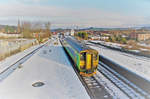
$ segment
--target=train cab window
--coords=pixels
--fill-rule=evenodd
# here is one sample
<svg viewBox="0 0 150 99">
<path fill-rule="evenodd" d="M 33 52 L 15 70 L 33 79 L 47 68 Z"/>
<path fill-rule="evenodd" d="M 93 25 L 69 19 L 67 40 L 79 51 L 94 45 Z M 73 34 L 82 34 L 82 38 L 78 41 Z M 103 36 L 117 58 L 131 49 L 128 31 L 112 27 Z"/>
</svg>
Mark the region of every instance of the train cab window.
<svg viewBox="0 0 150 99">
<path fill-rule="evenodd" d="M 86 56 L 86 53 L 81 53 L 80 56 L 80 60 L 85 60 Z"/>
</svg>

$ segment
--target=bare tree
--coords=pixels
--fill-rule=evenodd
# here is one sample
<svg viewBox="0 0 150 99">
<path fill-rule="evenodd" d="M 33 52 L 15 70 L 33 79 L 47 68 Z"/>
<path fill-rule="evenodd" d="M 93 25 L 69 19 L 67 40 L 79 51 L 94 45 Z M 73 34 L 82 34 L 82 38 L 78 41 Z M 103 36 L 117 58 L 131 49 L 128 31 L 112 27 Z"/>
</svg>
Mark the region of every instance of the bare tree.
<svg viewBox="0 0 150 99">
<path fill-rule="evenodd" d="M 30 38 L 32 36 L 31 31 L 32 24 L 29 22 L 26 21 L 22 22 L 22 29 L 23 37 L 28 38 Z"/>
<path fill-rule="evenodd" d="M 43 28 L 42 30 L 42 23 L 40 22 L 35 22 L 32 26 L 33 33 L 34 32 L 38 33 L 42 32 Z"/>
<path fill-rule="evenodd" d="M 48 37 L 52 36 L 51 35 L 51 33 L 50 26 L 51 26 L 50 22 L 46 22 L 48 23 L 45 23 L 45 30 L 47 31 L 45 31 Z"/>
<path fill-rule="evenodd" d="M 17 32 L 20 33 L 21 33 L 21 31 L 20 20 L 18 20 Z"/>
<path fill-rule="evenodd" d="M 28 21 L 23 21 L 22 24 L 21 28 L 22 32 L 24 38 L 29 38 L 33 37 L 33 33 L 37 33 L 38 36 L 37 38 L 41 37 L 39 38 L 46 38 L 51 36 L 50 25 L 51 25 L 50 22 L 43 23 L 41 22 L 36 22 L 32 23 Z"/>
</svg>

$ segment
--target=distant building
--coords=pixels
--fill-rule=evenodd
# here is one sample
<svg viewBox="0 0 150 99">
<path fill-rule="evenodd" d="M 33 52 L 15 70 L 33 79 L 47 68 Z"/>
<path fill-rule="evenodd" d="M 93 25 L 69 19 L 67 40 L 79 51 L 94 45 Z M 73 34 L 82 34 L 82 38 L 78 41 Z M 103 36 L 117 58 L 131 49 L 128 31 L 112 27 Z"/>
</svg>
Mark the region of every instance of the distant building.
<svg viewBox="0 0 150 99">
<path fill-rule="evenodd" d="M 100 36 L 91 36 L 91 38 L 90 36 L 91 40 L 100 40 Z"/>
<path fill-rule="evenodd" d="M 150 33 L 138 33 L 138 38 L 136 39 L 141 40 L 145 40 L 150 39 Z"/>
<path fill-rule="evenodd" d="M 71 34 L 69 32 L 65 32 L 65 33 L 63 34 L 67 36 Z"/>
<path fill-rule="evenodd" d="M 100 36 L 96 35 L 94 36 L 92 35 L 88 37 L 92 40 L 106 40 L 110 38 L 107 36 Z"/>
<path fill-rule="evenodd" d="M 2 33 L 1 31 L 0 36 L 0 37 L 9 38 L 18 38 L 23 36 L 19 33 Z"/>
<path fill-rule="evenodd" d="M 130 34 L 130 38 L 133 39 L 135 39 L 139 41 L 143 41 L 149 39 L 150 39 L 150 32 L 134 32 Z"/>
<path fill-rule="evenodd" d="M 37 38 L 46 37 L 48 35 L 45 33 L 41 32 L 39 33 L 32 33 L 32 37 Z"/>
<path fill-rule="evenodd" d="M 70 35 L 73 36 L 74 36 L 75 31 L 73 30 L 75 29 L 71 29 Z"/>
</svg>

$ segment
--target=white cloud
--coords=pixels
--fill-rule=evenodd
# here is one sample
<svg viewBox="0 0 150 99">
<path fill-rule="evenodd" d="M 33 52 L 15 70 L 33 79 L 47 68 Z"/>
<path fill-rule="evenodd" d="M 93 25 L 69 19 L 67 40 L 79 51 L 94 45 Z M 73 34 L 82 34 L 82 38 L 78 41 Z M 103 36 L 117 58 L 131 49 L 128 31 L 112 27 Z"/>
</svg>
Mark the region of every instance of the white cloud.
<svg viewBox="0 0 150 99">
<path fill-rule="evenodd" d="M 45 1 L 50 1 L 48 0 L 12 0 L 16 2 L 14 3 L 21 3 L 19 4 L 30 3 L 28 2 L 33 3 L 39 3 Z"/>
<path fill-rule="evenodd" d="M 71 9 L 64 7 L 52 6 L 48 6 L 30 5 L 25 5 L 21 3 L 16 3 L 16 4 L 9 5 L 11 4 L 0 5 L 0 22 L 3 20 L 9 21 L 15 19 L 16 21 L 18 17 L 19 18 L 26 20 L 45 20 L 49 20 L 57 26 L 70 26 L 74 25 L 83 26 L 88 26 L 107 27 L 120 27 L 137 24 L 137 25 L 142 24 L 149 24 L 147 20 L 149 18 L 147 18 L 140 16 L 131 16 L 121 15 L 117 13 L 108 12 L 104 12 L 97 9 L 87 8 L 75 9 Z M 34 2 L 38 2 L 41 0 L 34 0 Z"/>
</svg>

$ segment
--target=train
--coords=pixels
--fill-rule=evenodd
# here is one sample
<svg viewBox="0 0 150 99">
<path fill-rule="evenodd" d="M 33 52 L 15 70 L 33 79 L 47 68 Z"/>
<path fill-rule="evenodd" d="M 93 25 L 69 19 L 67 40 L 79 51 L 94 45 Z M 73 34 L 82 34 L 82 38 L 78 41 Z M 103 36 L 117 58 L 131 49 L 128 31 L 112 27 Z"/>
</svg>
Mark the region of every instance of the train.
<svg viewBox="0 0 150 99">
<path fill-rule="evenodd" d="M 92 75 L 96 74 L 97 69 L 99 60 L 99 55 L 98 51 L 91 48 L 87 46 L 73 37 L 67 36 L 69 37 L 65 37 L 62 39 L 61 40 L 62 45 L 73 61 L 77 70 L 79 71 L 80 75 L 85 76 L 94 76 Z"/>
</svg>

